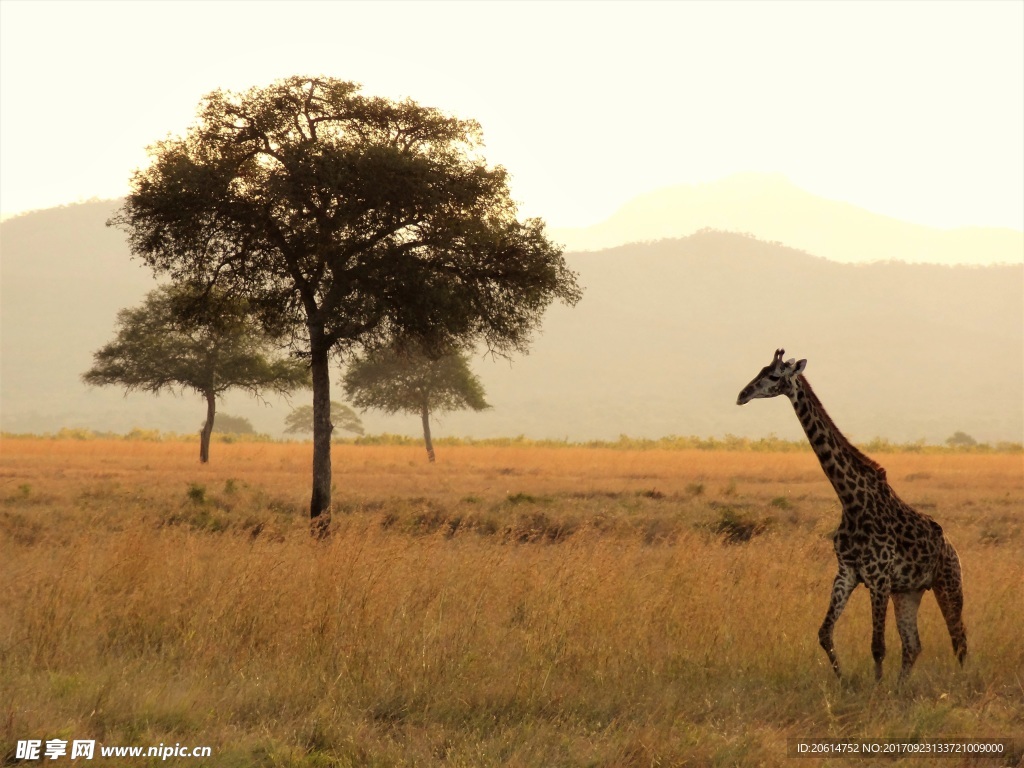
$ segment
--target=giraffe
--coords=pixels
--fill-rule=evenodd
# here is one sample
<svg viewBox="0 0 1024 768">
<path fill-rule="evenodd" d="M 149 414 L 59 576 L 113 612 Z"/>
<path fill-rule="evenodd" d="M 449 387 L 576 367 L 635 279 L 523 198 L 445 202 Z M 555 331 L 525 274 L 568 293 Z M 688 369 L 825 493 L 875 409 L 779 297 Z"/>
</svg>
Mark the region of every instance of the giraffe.
<svg viewBox="0 0 1024 768">
<path fill-rule="evenodd" d="M 842 435 L 803 376 L 807 361 L 783 360 L 784 350 L 778 349 L 773 360 L 738 394 L 737 405 L 743 405 L 753 399 L 784 395 L 789 398 L 810 443 L 842 506 L 842 518 L 833 538 L 838 566 L 826 615 L 817 635 L 836 675 L 842 677 L 833 642 L 833 628 L 854 589 L 862 582 L 869 589 L 872 614 L 872 648 L 876 680 L 881 680 L 885 646 L 884 630 L 889 601 L 891 597 L 902 646 L 901 682 L 908 675 L 921 650 L 916 616 L 924 590 L 932 589 L 947 625 L 956 657 L 962 666 L 967 653 L 966 632 L 961 618 L 963 603 L 961 568 L 957 553 L 933 518 L 916 511 L 897 496 L 887 481 L 885 469 L 857 449 Z"/>
</svg>

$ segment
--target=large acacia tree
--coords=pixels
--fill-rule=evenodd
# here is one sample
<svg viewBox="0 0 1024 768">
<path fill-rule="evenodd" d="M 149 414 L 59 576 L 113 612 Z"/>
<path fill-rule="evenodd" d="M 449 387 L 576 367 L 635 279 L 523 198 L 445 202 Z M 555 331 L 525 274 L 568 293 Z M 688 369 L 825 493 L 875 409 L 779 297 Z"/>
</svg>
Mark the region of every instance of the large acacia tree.
<svg viewBox="0 0 1024 768">
<path fill-rule="evenodd" d="M 548 241 L 541 219 L 518 220 L 505 169 L 488 165 L 480 154 L 480 125 L 419 104 L 363 95 L 358 84 L 325 77 L 293 77 L 241 93 L 214 91 L 201 101 L 196 124 L 183 137 L 169 138 L 150 147 L 151 164 L 135 172 L 123 209 L 111 221 L 127 231 L 132 251 L 159 272 L 192 282 L 218 284 L 245 297 L 265 321 L 287 320 L 293 330 L 293 342 L 308 356 L 312 375 L 314 421 L 311 523 L 314 534 L 325 535 L 330 521 L 331 445 L 329 356 L 405 338 L 429 349 L 449 349 L 468 339 L 482 339 L 498 354 L 524 350 L 545 309 L 556 297 L 572 305 L 581 295 L 573 273 L 567 269 L 560 248 Z"/>
<path fill-rule="evenodd" d="M 304 362 L 280 354 L 279 344 L 263 325 L 253 319 L 244 300 L 227 296 L 218 291 L 199 291 L 188 285 L 170 285 L 151 291 L 139 306 L 122 310 L 118 313 L 114 339 L 94 353 L 94 365 L 81 376 L 86 384 L 123 386 L 127 392 L 195 391 L 205 399 L 207 407 L 206 419 L 200 434 L 200 462 L 209 461 L 210 437 L 215 423 L 217 398 L 228 390 L 240 388 L 259 398 L 269 391 L 285 394 L 309 386 L 309 371 Z"/>
<path fill-rule="evenodd" d="M 379 410 L 391 414 L 402 412 L 420 415 L 428 461 L 434 463 L 435 457 L 431 435 L 430 418 L 431 414 L 467 409 L 479 411 L 492 407 L 486 402 L 484 388 L 479 379 L 470 369 L 467 354 L 457 350 L 435 356 L 429 356 L 417 350 L 406 348 L 385 348 L 351 360 L 342 381 L 348 399 L 358 408 Z"/>
</svg>

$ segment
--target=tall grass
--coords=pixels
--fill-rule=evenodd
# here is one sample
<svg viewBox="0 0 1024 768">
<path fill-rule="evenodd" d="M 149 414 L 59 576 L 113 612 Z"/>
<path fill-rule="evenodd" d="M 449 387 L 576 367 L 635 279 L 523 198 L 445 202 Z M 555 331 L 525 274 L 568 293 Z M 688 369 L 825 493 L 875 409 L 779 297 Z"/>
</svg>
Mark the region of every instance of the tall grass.
<svg viewBox="0 0 1024 768">
<path fill-rule="evenodd" d="M 772 765 L 784 762 L 789 738 L 1007 737 L 1019 734 L 1024 721 L 1023 484 L 1019 456 L 891 456 L 885 464 L 903 497 L 939 519 L 960 551 L 966 578 L 966 617 L 972 654 L 966 671 L 957 667 L 935 601 L 926 596 L 920 618 L 924 651 L 908 684 L 895 686 L 900 645 L 890 618 L 888 673 L 881 686 L 873 684 L 867 595 L 858 590 L 837 627 L 836 645 L 851 679 L 836 682 L 815 639 L 835 570 L 829 535 L 838 520 L 838 506 L 818 468 L 803 454 L 453 446 L 441 466 L 427 467 L 417 446 L 337 446 L 334 534 L 326 544 L 310 541 L 304 519 L 309 447 L 271 444 L 226 444 L 220 462 L 201 467 L 186 444 L 158 443 L 20 441 L 4 444 L 0 467 L 0 557 L 6 589 L 0 592 L 0 762 L 21 738 L 89 738 L 108 744 L 188 744 L 213 746 L 211 765 Z M 728 537 L 724 523 L 752 525 L 747 538 Z"/>
</svg>

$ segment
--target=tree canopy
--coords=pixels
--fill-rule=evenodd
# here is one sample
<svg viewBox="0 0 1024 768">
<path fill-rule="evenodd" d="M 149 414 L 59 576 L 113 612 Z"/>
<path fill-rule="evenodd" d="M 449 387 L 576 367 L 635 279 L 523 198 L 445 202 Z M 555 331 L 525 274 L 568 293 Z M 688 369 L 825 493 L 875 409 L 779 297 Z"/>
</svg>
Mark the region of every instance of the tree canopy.
<svg viewBox="0 0 1024 768">
<path fill-rule="evenodd" d="M 246 435 L 252 435 L 257 433 L 251 422 L 248 418 L 235 416 L 221 412 L 217 414 L 213 428 L 213 432 L 219 434 Z"/>
<path fill-rule="evenodd" d="M 421 416 L 425 445 L 430 462 L 436 460 L 431 437 L 430 414 L 466 409 L 479 411 L 489 408 L 481 381 L 470 369 L 467 354 L 456 350 L 434 357 L 412 348 L 391 348 L 382 349 L 352 360 L 343 378 L 343 385 L 348 399 L 358 408 L 380 410 L 386 413 L 411 413 Z"/>
<path fill-rule="evenodd" d="M 313 485 L 310 512 L 315 532 L 325 532 L 330 508 L 330 354 L 407 339 L 428 350 L 453 348 L 473 337 L 501 355 L 526 349 L 546 307 L 556 298 L 573 305 L 582 294 L 558 247 L 548 240 L 541 219 L 518 220 L 505 169 L 487 165 L 481 154 L 481 126 L 415 103 L 364 95 L 357 84 L 332 78 L 295 76 L 240 93 L 215 90 L 201 101 L 197 122 L 185 135 L 158 142 L 150 148 L 151 163 L 133 174 L 130 194 L 112 223 L 126 230 L 132 252 L 159 272 L 190 283 L 224 286 L 229 293 L 246 297 L 253 312 L 269 325 L 285 323 L 295 347 L 310 358 L 314 415 Z"/>
<path fill-rule="evenodd" d="M 331 419 L 333 428 L 363 436 L 364 430 L 360 419 L 353 409 L 347 405 L 331 400 Z M 312 433 L 314 429 L 313 424 L 313 409 L 311 405 L 303 405 L 295 408 L 286 416 L 284 433 L 289 434 Z"/>
<path fill-rule="evenodd" d="M 201 433 L 200 459 L 204 462 L 209 459 L 209 440 L 216 414 L 216 398 L 229 389 L 242 388 L 257 398 L 269 391 L 285 393 L 309 386 L 309 370 L 303 361 L 281 355 L 275 342 L 262 325 L 250 317 L 245 300 L 229 297 L 218 291 L 200 291 L 185 285 L 170 285 L 150 292 L 142 304 L 118 312 L 115 339 L 94 353 L 94 365 L 81 376 L 86 384 L 123 386 L 127 392 L 195 391 L 207 401 L 207 418 Z"/>
</svg>

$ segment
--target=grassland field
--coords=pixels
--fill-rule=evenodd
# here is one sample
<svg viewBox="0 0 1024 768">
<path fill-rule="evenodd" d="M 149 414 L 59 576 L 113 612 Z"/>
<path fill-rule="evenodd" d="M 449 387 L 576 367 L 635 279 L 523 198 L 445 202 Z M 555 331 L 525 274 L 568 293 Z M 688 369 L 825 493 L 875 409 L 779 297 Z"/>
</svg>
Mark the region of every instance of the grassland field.
<svg viewBox="0 0 1024 768">
<path fill-rule="evenodd" d="M 852 758 L 789 758 L 794 739 L 1016 738 L 1010 752 L 995 760 L 903 756 L 884 765 L 1019 765 L 1024 763 L 1024 457 L 1019 453 L 875 453 L 902 498 L 939 521 L 962 557 L 970 657 L 961 671 L 933 597 L 924 597 L 919 620 L 924 649 L 908 682 L 897 686 L 900 646 L 890 609 L 885 678 L 874 683 L 867 592 L 859 588 L 838 624 L 835 644 L 848 676 L 837 682 L 816 639 L 836 568 L 830 537 L 839 519 L 839 504 L 812 453 L 517 446 L 440 446 L 433 466 L 417 446 L 335 445 L 333 534 L 325 543 L 310 540 L 307 517 L 311 446 L 297 443 L 214 443 L 209 465 L 198 464 L 196 442 L 26 439 L 0 441 L 0 765 L 14 764 L 20 739 L 91 739 L 102 745 L 209 745 L 210 758 L 79 759 L 74 765 L 298 766 L 484 766 L 869 765 Z M 67 757 L 18 765 L 72 765 Z"/>
</svg>

